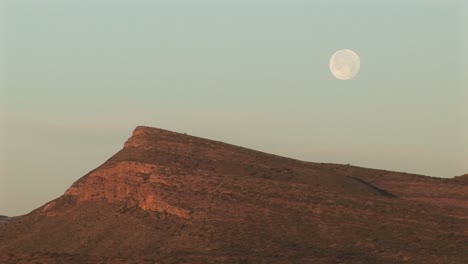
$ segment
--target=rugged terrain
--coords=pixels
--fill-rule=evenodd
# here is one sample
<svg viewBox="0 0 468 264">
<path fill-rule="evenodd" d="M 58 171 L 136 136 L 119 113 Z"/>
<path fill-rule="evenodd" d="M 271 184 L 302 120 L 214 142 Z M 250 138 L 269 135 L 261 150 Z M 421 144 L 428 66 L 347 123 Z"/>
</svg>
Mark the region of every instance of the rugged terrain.
<svg viewBox="0 0 468 264">
<path fill-rule="evenodd" d="M 219 142 L 154 128 L 137 127 L 122 149 L 102 165 L 75 182 L 63 195 L 28 214 L 0 224 L 0 263 L 7 263 L 440 263 L 464 263 L 468 257 L 468 183 L 465 176 L 445 179 L 343 165 L 305 162 L 260 152 Z"/>
</svg>

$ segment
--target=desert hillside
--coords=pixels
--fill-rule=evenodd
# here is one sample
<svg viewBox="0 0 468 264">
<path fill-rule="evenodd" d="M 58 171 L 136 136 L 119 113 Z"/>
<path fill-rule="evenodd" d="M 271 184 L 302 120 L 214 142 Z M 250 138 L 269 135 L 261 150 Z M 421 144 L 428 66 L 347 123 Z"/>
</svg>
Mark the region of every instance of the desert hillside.
<svg viewBox="0 0 468 264">
<path fill-rule="evenodd" d="M 457 178 L 445 179 L 344 165 L 306 162 L 278 156 L 220 142 L 150 127 L 137 127 L 122 149 L 103 164 L 78 180 L 60 197 L 24 216 L 17 217 L 0 226 L 0 262 L 9 263 L 269 263 L 465 263 L 468 253 L 465 249 L 468 242 L 468 183 Z"/>
</svg>

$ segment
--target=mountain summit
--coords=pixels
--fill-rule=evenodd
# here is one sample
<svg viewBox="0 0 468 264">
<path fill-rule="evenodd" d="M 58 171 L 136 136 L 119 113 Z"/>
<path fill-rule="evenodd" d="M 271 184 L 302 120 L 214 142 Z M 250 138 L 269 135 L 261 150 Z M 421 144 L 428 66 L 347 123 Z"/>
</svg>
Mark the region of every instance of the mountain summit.
<svg viewBox="0 0 468 264">
<path fill-rule="evenodd" d="M 160 129 L 140 126 L 136 128 L 121 150 L 100 166 L 78 180 L 60 197 L 24 216 L 14 218 L 0 226 L 0 260 L 21 263 L 21 259 L 41 259 L 81 263 L 85 261 L 108 263 L 153 263 L 402 263 L 462 263 L 468 256 L 464 250 L 468 234 L 468 187 L 467 182 L 356 167 L 348 165 L 312 163 L 282 157 L 224 143 Z"/>
<path fill-rule="evenodd" d="M 320 186 L 337 193 L 344 193 L 360 195 L 380 195 L 377 189 L 354 179 L 333 172 L 321 170 L 312 164 L 263 153 L 219 142 L 167 131 L 165 130 L 140 126 L 136 128 L 121 150 L 103 165 L 82 178 L 65 192 L 65 196 L 69 196 L 79 203 L 87 201 L 105 201 L 111 204 L 120 204 L 128 208 L 136 207 L 145 211 L 154 211 L 167 213 L 183 218 L 196 217 L 200 210 L 192 210 L 194 190 L 198 188 L 205 193 L 196 204 L 206 204 L 213 200 L 211 195 L 221 196 L 232 193 L 230 184 L 242 184 L 242 181 L 252 181 L 262 179 L 273 181 Z M 49 211 L 53 209 L 55 205 L 51 203 L 44 210 Z M 180 199 L 186 195 L 190 196 L 186 200 Z"/>
</svg>

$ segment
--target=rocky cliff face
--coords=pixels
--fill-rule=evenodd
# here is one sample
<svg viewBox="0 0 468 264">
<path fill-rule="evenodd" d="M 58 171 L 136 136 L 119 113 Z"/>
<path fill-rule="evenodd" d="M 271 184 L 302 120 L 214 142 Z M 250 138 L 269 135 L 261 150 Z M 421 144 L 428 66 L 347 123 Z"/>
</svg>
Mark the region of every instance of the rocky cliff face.
<svg viewBox="0 0 468 264">
<path fill-rule="evenodd" d="M 122 204 L 129 208 L 136 207 L 145 211 L 149 210 L 169 213 L 184 218 L 188 218 L 189 214 L 189 210 L 172 205 L 163 199 L 159 194 L 158 189 L 162 186 L 167 186 L 171 184 L 156 165 L 138 162 L 119 162 L 114 166 L 106 167 L 88 174 L 86 178 L 70 187 L 65 193 L 65 196 L 71 196 L 76 197 L 78 202 L 95 201 L 105 201 L 112 204 Z M 46 207 L 45 210 L 53 209 L 50 207 Z"/>
</svg>

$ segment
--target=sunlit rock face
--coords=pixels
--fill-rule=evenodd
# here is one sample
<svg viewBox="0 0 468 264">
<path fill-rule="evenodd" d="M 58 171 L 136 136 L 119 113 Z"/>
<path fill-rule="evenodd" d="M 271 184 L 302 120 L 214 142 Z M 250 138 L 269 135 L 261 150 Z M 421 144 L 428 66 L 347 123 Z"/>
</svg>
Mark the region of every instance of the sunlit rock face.
<svg viewBox="0 0 468 264">
<path fill-rule="evenodd" d="M 76 183 L 65 192 L 65 195 L 76 197 L 78 202 L 94 201 L 98 201 L 102 200 L 114 204 L 122 204 L 129 208 L 133 207 L 137 207 L 143 210 L 156 211 L 169 213 L 180 217 L 187 218 L 189 214 L 188 210 L 172 205 L 164 200 L 158 192 L 158 190 L 161 186 L 170 184 L 158 171 L 158 167 L 155 165 L 136 162 L 119 162 L 113 166 L 102 168 L 91 173 L 84 179 Z"/>
</svg>

